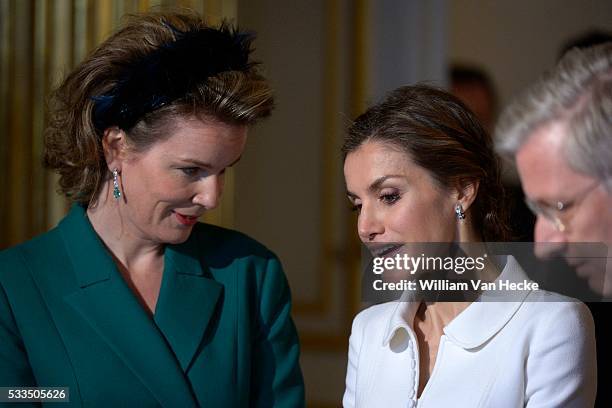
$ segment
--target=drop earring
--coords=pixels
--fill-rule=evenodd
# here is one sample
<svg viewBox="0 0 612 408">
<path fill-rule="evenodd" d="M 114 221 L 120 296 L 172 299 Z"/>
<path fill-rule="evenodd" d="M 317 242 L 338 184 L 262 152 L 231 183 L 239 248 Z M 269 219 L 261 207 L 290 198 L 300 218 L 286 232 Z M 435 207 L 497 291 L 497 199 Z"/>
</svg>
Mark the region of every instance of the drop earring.
<svg viewBox="0 0 612 408">
<path fill-rule="evenodd" d="M 113 179 L 113 195 L 116 200 L 118 200 L 121 196 L 121 192 L 119 186 L 118 175 L 118 171 L 119 170 L 115 169 L 112 171 Z"/>
<path fill-rule="evenodd" d="M 459 220 L 464 220 L 465 218 L 465 213 L 464 213 L 462 205 L 459 203 L 458 202 L 455 206 L 454 210 L 456 215 L 456 219 Z"/>
</svg>

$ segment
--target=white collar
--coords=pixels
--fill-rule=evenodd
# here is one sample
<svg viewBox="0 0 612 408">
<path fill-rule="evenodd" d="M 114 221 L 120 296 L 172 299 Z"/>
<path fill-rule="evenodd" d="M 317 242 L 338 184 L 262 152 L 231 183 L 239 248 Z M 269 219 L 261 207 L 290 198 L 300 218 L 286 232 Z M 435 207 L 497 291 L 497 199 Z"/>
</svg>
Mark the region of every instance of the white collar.
<svg viewBox="0 0 612 408">
<path fill-rule="evenodd" d="M 488 301 L 477 301 L 472 303 L 449 323 L 443 330 L 450 340 L 465 349 L 471 349 L 479 347 L 493 337 L 506 325 L 521 306 L 530 291 L 515 291 L 510 302 L 507 295 L 503 301 L 490 301 L 500 296 L 491 291 L 484 291 L 480 297 Z M 420 302 L 410 300 L 408 292 L 405 292 L 393 311 L 383 338 L 383 346 L 387 346 L 400 330 L 405 332 L 413 331 L 412 323 L 418 309 Z M 508 256 L 504 268 L 497 280 L 508 280 L 514 282 L 521 282 L 528 279 L 525 273 L 517 262 L 512 256 Z"/>
</svg>

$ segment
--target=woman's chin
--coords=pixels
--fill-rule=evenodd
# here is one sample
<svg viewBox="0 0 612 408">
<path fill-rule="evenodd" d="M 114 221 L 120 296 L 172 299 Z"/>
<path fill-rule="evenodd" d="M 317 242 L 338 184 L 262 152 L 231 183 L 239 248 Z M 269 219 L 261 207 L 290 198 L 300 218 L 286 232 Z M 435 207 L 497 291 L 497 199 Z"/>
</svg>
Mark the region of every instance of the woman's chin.
<svg viewBox="0 0 612 408">
<path fill-rule="evenodd" d="M 160 241 L 166 244 L 175 245 L 183 243 L 188 240 L 188 239 L 191 234 L 193 227 L 187 228 L 183 228 L 178 229 L 174 229 L 164 234 L 160 237 Z"/>
</svg>

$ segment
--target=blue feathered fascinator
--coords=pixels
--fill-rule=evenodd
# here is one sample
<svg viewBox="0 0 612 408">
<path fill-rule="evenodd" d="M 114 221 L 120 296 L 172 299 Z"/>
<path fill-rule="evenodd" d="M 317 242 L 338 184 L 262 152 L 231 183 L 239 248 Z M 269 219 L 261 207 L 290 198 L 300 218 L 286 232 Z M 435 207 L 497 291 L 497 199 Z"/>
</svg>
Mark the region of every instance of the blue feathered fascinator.
<svg viewBox="0 0 612 408">
<path fill-rule="evenodd" d="M 224 22 L 219 28 L 205 28 L 183 32 L 165 23 L 175 34 L 175 40 L 165 44 L 135 62 L 126 62 L 124 74 L 111 91 L 105 94 L 92 97 L 95 102 L 93 112 L 93 123 L 100 132 L 113 125 L 127 131 L 146 114 L 184 96 L 211 77 L 226 71 L 247 71 L 255 64 L 249 61 L 254 34 L 241 32 Z"/>
</svg>

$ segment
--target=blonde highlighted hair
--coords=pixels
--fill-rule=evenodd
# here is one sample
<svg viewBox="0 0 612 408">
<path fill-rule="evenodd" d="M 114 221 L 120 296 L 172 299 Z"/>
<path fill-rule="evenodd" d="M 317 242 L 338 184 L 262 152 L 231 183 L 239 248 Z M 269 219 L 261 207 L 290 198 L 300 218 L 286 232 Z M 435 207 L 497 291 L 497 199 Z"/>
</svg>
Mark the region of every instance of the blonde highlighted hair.
<svg viewBox="0 0 612 408">
<path fill-rule="evenodd" d="M 175 40 L 177 31 L 186 32 L 209 27 L 197 13 L 182 11 L 178 12 L 158 12 L 129 15 L 122 26 L 95 50 L 65 78 L 63 82 L 51 95 L 49 101 L 49 119 L 45 134 L 44 165 L 60 174 L 59 189 L 69 200 L 88 205 L 95 203 L 103 182 L 111 176 L 102 150 L 102 138 L 104 130 L 96 127 L 93 118 L 96 102 L 95 97 L 111 93 L 133 66 L 160 48 Z M 198 118 L 202 120 L 219 121 L 233 125 L 252 125 L 262 118 L 269 116 L 273 108 L 273 93 L 269 84 L 257 69 L 257 64 L 252 63 L 246 70 L 221 72 L 197 83 L 182 96 L 140 117 L 134 125 L 125 130 L 129 144 L 137 151 L 144 151 L 156 142 L 168 137 L 171 124 L 179 118 Z"/>
</svg>

